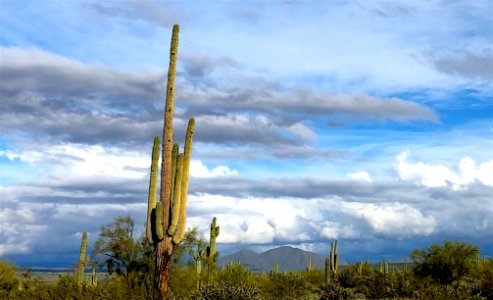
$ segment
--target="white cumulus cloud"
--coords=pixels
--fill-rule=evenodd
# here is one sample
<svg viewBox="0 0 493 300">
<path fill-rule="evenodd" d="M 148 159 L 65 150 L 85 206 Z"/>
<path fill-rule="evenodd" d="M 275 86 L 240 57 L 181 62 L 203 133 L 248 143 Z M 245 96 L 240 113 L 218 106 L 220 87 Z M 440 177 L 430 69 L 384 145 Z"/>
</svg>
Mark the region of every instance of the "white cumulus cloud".
<svg viewBox="0 0 493 300">
<path fill-rule="evenodd" d="M 460 161 L 456 170 L 452 169 L 440 164 L 429 164 L 422 162 L 409 162 L 408 159 L 410 151 L 407 150 L 397 155 L 395 167 L 401 180 L 413 182 L 428 187 L 436 187 L 451 186 L 455 190 L 463 188 L 477 180 L 486 185 L 493 185 L 493 160 L 486 161 L 477 166 L 476 162 L 471 157 L 463 157 Z"/>
<path fill-rule="evenodd" d="M 234 176 L 238 175 L 238 171 L 230 169 L 228 166 L 223 165 L 219 165 L 213 168 L 209 168 L 200 160 L 191 160 L 190 165 L 190 175 L 194 177 L 213 177 L 230 176 Z"/>
<path fill-rule="evenodd" d="M 427 235 L 433 233 L 436 226 L 436 219 L 432 216 L 425 216 L 417 209 L 407 204 L 399 203 L 378 203 L 380 204 L 368 203 L 346 202 L 342 204 L 342 211 L 349 214 L 367 221 L 370 226 L 374 231 L 385 235 L 406 237 L 404 236 Z"/>
<path fill-rule="evenodd" d="M 358 172 L 351 173 L 347 173 L 347 177 L 354 180 L 364 181 L 368 182 L 372 182 L 372 180 L 368 172 L 364 171 L 356 171 Z"/>
</svg>

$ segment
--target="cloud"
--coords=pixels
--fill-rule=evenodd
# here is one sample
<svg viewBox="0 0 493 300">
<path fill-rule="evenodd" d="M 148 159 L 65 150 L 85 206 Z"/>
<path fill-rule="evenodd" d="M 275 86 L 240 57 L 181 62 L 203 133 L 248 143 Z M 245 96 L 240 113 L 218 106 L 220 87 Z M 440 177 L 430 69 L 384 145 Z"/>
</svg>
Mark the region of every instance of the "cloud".
<svg viewBox="0 0 493 300">
<path fill-rule="evenodd" d="M 195 177 L 209 178 L 212 177 L 226 177 L 239 175 L 237 170 L 231 170 L 228 166 L 222 165 L 217 166 L 211 169 L 208 168 L 202 161 L 198 160 L 191 160 L 190 167 L 190 176 Z"/>
<path fill-rule="evenodd" d="M 1 53 L 0 71 L 1 121 L 0 126 L 11 139 L 19 139 L 23 136 L 53 142 L 122 145 L 142 149 L 142 144 L 161 132 L 162 116 L 161 108 L 165 82 L 164 72 L 155 70 L 142 72 L 117 70 L 103 65 L 87 64 L 38 49 L 2 48 Z M 370 120 L 385 120 L 404 121 L 417 120 L 433 121 L 437 118 L 432 110 L 417 103 L 396 98 L 381 98 L 362 94 L 358 95 L 345 94 L 334 95 L 309 89 L 291 88 L 272 80 L 238 73 L 237 62 L 206 56 L 206 60 L 185 54 L 184 71 L 179 72 L 175 129 L 179 142 L 182 137 L 188 117 L 193 114 L 197 116 L 196 141 L 238 146 L 247 143 L 272 149 L 271 153 L 280 157 L 301 157 L 294 152 L 293 145 L 310 150 L 309 144 L 317 142 L 313 119 L 318 118 L 329 119 L 333 117 L 352 122 L 356 119 L 366 122 Z M 311 151 L 314 156 L 330 156 L 335 150 Z M 209 80 L 220 82 L 218 86 L 207 84 Z M 290 145 L 290 151 L 278 145 Z M 205 72 L 209 74 L 208 79 L 203 79 Z M 232 79 L 222 79 L 231 74 Z"/>
<path fill-rule="evenodd" d="M 381 203 L 377 204 L 367 203 L 343 203 L 343 211 L 359 218 L 365 219 L 376 233 L 401 237 L 405 237 L 415 235 L 429 235 L 435 231 L 436 222 L 433 216 L 425 216 L 417 209 L 407 204 L 397 203 Z"/>
<path fill-rule="evenodd" d="M 358 171 L 353 173 L 349 173 L 348 172 L 347 177 L 352 179 L 355 180 L 359 180 L 363 181 L 370 182 L 372 181 L 369 174 L 365 171 Z"/>
<path fill-rule="evenodd" d="M 437 70 L 441 72 L 449 75 L 482 80 L 491 82 L 493 79 L 493 52 L 490 50 L 482 53 L 460 52 L 453 55 L 436 57 L 433 62 Z"/>
<path fill-rule="evenodd" d="M 164 3 L 144 1 L 146 2 L 124 2 L 120 3 L 116 6 L 109 2 L 105 2 L 104 4 L 98 3 L 93 3 L 86 5 L 95 11 L 105 16 L 122 18 L 135 21 L 144 21 L 154 25 L 168 27 L 176 23 L 179 19 L 183 19 L 185 17 L 176 6 L 169 3 L 162 5 Z"/>
<path fill-rule="evenodd" d="M 404 151 L 396 157 L 397 162 L 395 167 L 401 180 L 409 181 L 429 187 L 433 187 L 452 186 L 454 190 L 464 188 L 478 180 L 485 185 L 493 186 L 493 181 L 490 174 L 493 174 L 493 160 L 489 160 L 477 166 L 475 161 L 469 157 L 462 158 L 456 171 L 439 164 L 435 165 L 419 162 L 413 163 L 408 161 L 409 151 Z"/>
</svg>

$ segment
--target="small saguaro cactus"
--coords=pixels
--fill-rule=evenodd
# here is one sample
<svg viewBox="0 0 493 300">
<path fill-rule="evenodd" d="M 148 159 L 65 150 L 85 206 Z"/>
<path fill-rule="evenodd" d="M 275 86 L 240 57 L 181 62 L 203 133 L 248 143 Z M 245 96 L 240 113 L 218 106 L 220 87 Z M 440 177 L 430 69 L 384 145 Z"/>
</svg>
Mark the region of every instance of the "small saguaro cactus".
<svg viewBox="0 0 493 300">
<path fill-rule="evenodd" d="M 80 288 L 81 287 L 82 287 L 84 276 L 84 271 L 90 259 L 90 257 L 86 255 L 86 251 L 88 243 L 87 242 L 87 232 L 83 232 L 82 237 L 80 251 L 79 259 L 76 272 L 76 281 Z"/>
<path fill-rule="evenodd" d="M 96 287 L 97 285 L 97 277 L 96 268 L 96 264 L 93 264 L 92 269 L 92 271 L 89 283 L 87 284 L 91 287 Z"/>
<path fill-rule="evenodd" d="M 220 255 L 219 251 L 216 251 L 216 240 L 219 235 L 220 231 L 220 227 L 215 225 L 217 220 L 215 216 L 213 218 L 210 229 L 210 240 L 209 245 L 206 250 L 207 264 L 208 265 L 207 272 L 207 278 L 210 285 L 211 281 L 211 278 L 212 274 L 215 270 L 217 261 Z"/>
<path fill-rule="evenodd" d="M 312 257 L 308 257 L 308 259 L 306 269 L 307 272 L 310 272 L 314 270 L 313 262 L 311 258 Z"/>
<path fill-rule="evenodd" d="M 363 272 L 363 264 L 360 260 L 357 264 L 358 275 L 361 276 Z"/>
<path fill-rule="evenodd" d="M 331 246 L 329 256 L 325 261 L 325 282 L 327 285 L 330 281 L 331 277 L 335 276 L 337 274 L 339 262 L 338 252 L 337 248 L 338 244 L 337 239 L 335 242 L 331 242 Z"/>
<path fill-rule="evenodd" d="M 190 251 L 190 254 L 195 261 L 196 265 L 196 272 L 197 286 L 197 290 L 199 290 L 202 286 L 202 261 L 206 258 L 205 253 L 205 252 L 202 247 L 202 242 L 203 241 L 199 240 L 197 246 L 197 251 L 196 255 L 193 251 Z"/>
<path fill-rule="evenodd" d="M 213 265 L 214 264 L 216 263 L 219 256 L 219 252 L 216 252 L 216 240 L 219 235 L 220 231 L 220 227 L 215 225 L 217 220 L 215 216 L 213 218 L 210 229 L 210 244 L 208 248 L 207 246 L 207 256 L 210 263 L 211 261 Z"/>
<path fill-rule="evenodd" d="M 279 274 L 279 263 L 275 263 L 273 267 L 272 275 L 276 275 Z"/>
</svg>

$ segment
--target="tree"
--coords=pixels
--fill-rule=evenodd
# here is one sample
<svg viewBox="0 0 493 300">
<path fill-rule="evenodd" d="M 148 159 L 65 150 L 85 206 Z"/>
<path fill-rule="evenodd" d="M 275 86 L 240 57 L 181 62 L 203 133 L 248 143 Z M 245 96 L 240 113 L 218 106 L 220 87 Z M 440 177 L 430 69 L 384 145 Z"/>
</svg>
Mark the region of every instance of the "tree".
<svg viewBox="0 0 493 300">
<path fill-rule="evenodd" d="M 99 239 L 95 242 L 92 254 L 95 256 L 101 255 L 105 258 L 104 261 L 110 274 L 115 270 L 117 274 L 121 274 L 127 276 L 129 272 L 134 271 L 137 267 L 139 258 L 142 258 L 143 252 L 143 245 L 134 239 L 133 235 L 135 226 L 134 220 L 129 216 L 118 216 L 110 223 L 102 227 L 99 235 Z"/>
<path fill-rule="evenodd" d="M 417 277 L 422 278 L 430 276 L 435 282 L 445 285 L 448 285 L 459 280 L 470 272 L 479 254 L 479 248 L 471 244 L 458 242 L 445 241 L 443 247 L 437 244 L 434 244 L 430 247 L 421 250 L 417 249 L 412 252 L 411 255 L 415 265 L 414 272 Z"/>
</svg>

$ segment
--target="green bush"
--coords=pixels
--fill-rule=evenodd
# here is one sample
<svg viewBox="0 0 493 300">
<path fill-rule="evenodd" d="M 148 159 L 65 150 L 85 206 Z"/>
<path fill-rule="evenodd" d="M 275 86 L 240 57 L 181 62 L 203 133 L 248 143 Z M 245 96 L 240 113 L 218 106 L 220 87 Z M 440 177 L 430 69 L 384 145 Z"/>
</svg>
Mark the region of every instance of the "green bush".
<svg viewBox="0 0 493 300">
<path fill-rule="evenodd" d="M 260 295 L 260 289 L 255 285 L 250 284 L 234 285 L 225 285 L 221 284 L 217 286 L 212 286 L 204 287 L 197 291 L 192 294 L 190 299 L 197 300 L 257 300 L 263 299 Z"/>
<path fill-rule="evenodd" d="M 0 261 L 0 299 L 5 299 L 14 297 L 17 292 L 22 289 L 22 285 L 21 281 L 17 278 L 16 273 L 16 267 L 12 264 L 7 261 Z"/>
<path fill-rule="evenodd" d="M 433 281 L 443 285 L 448 285 L 459 280 L 470 272 L 474 263 L 478 259 L 479 250 L 476 246 L 466 243 L 445 241 L 444 246 L 443 247 L 437 244 L 435 244 L 428 248 L 420 250 L 414 250 L 411 255 L 415 265 L 414 272 L 417 277 L 420 278 L 430 277 Z"/>
</svg>

